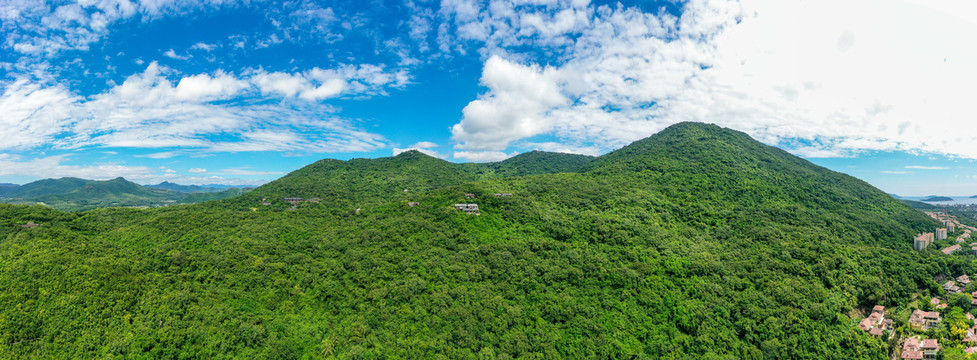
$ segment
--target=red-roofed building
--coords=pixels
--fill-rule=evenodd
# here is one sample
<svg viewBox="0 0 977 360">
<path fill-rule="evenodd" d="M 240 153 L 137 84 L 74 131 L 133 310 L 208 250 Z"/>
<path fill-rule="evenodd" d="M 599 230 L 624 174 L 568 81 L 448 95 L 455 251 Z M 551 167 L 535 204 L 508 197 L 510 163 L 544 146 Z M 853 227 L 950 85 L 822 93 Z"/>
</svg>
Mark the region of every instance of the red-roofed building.
<svg viewBox="0 0 977 360">
<path fill-rule="evenodd" d="M 908 320 L 909 325 L 914 328 L 921 329 L 925 326 L 926 322 L 924 316 L 925 312 L 921 310 L 917 309 L 912 312 L 910 317 Z M 911 338 L 906 340 L 907 342 L 914 339 Z M 917 344 L 918 346 L 918 341 Z"/>
<path fill-rule="evenodd" d="M 866 318 L 859 322 L 858 326 L 861 330 L 866 331 L 868 331 L 872 329 L 875 324 L 872 318 Z"/>
<path fill-rule="evenodd" d="M 961 245 L 957 244 L 954 245 L 940 250 L 940 251 L 946 255 L 947 255 L 951 254 L 961 249 Z"/>
<path fill-rule="evenodd" d="M 919 348 L 920 342 L 918 338 L 908 338 L 904 340 L 903 346 L 903 350 L 906 351 L 915 351 L 919 350 Z"/>
<path fill-rule="evenodd" d="M 926 321 L 926 325 L 925 329 L 934 328 L 938 327 L 942 320 L 939 312 L 933 311 L 924 313 L 924 318 Z"/>
<path fill-rule="evenodd" d="M 934 240 L 934 233 L 923 233 L 918 235 L 914 238 L 913 245 L 914 250 L 919 251 L 931 244 Z"/>
<path fill-rule="evenodd" d="M 920 344 L 920 348 L 923 353 L 924 359 L 936 359 L 938 353 L 940 348 L 938 341 L 935 339 L 923 339 Z"/>
<path fill-rule="evenodd" d="M 901 357 L 903 359 L 910 359 L 914 360 L 918 359 L 920 360 L 924 359 L 924 354 L 920 351 L 911 351 L 913 350 L 908 351 L 904 350 Z"/>
<path fill-rule="evenodd" d="M 872 335 L 879 336 L 883 334 L 883 329 L 885 322 L 884 307 L 880 305 L 874 306 L 871 314 L 867 317 L 859 322 L 858 326 L 861 330 L 869 332 Z"/>
</svg>

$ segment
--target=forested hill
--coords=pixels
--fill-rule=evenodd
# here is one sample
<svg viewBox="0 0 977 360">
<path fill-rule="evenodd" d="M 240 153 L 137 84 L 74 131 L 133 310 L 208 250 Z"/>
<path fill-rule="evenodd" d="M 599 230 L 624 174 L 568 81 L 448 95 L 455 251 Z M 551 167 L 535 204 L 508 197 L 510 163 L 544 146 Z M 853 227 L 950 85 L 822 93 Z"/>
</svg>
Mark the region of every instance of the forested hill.
<svg viewBox="0 0 977 360">
<path fill-rule="evenodd" d="M 457 164 L 432 157 L 412 149 L 392 157 L 373 159 L 354 159 L 347 161 L 324 159 L 295 171 L 277 180 L 260 187 L 246 196 L 229 201 L 238 204 L 253 205 L 265 198 L 280 208 L 284 197 L 324 198 L 323 206 L 338 208 L 358 207 L 408 199 L 418 193 L 474 181 L 512 176 L 547 174 L 577 171 L 594 157 L 581 155 L 535 151 L 522 154 L 500 162 Z"/>
<path fill-rule="evenodd" d="M 227 201 L 234 204 L 249 206 L 259 203 L 262 198 L 267 198 L 278 207 L 284 206 L 282 199 L 288 197 L 312 198 L 316 197 L 325 200 L 320 204 L 333 208 L 348 208 L 380 204 L 390 201 L 404 200 L 409 192 L 416 193 L 449 186 L 461 184 L 478 179 L 475 172 L 467 170 L 464 165 L 452 163 L 426 155 L 416 150 L 411 150 L 392 157 L 373 159 L 353 159 L 346 161 L 327 159 L 321 160 L 288 174 L 281 178 L 259 187 L 248 194 Z"/>
<path fill-rule="evenodd" d="M 749 223 L 751 215 L 757 220 L 786 215 L 777 211 L 790 212 L 795 221 L 810 220 L 828 224 L 838 215 L 860 219 L 852 226 L 863 229 L 873 229 L 870 233 L 848 229 L 860 233 L 851 240 L 876 241 L 895 238 L 900 244 L 907 233 L 876 223 L 892 219 L 915 228 L 927 229 L 933 222 L 929 218 L 862 180 L 821 167 L 779 149 L 754 140 L 744 133 L 709 124 L 679 123 L 651 136 L 600 157 L 587 165 L 584 169 L 595 176 L 621 176 L 641 179 L 638 184 L 675 199 L 686 199 L 691 203 L 711 203 L 710 208 L 726 208 L 729 212 L 709 214 L 708 218 L 739 216 Z M 875 222 L 876 226 L 863 226 Z M 877 214 L 886 214 L 882 219 Z"/>
<path fill-rule="evenodd" d="M 62 210 L 86 210 L 99 207 L 118 206 L 141 206 L 161 203 L 167 200 L 181 198 L 181 194 L 167 190 L 148 188 L 120 178 L 102 181 L 73 178 L 48 179 L 40 180 L 14 187 L 1 196 L 4 202 L 23 203 L 43 203 Z"/>
<path fill-rule="evenodd" d="M 859 330 L 851 313 L 878 304 L 902 310 L 916 291 L 941 291 L 933 276 L 976 271 L 970 257 L 911 251 L 911 236 L 937 226 L 930 218 L 861 181 L 816 166 L 736 132 L 707 124 L 677 124 L 650 138 L 582 164 L 576 171 L 514 176 L 485 164 L 451 164 L 413 151 L 384 159 L 317 162 L 240 197 L 197 205 L 149 210 L 100 209 L 82 213 L 63 213 L 44 208 L 0 205 L 0 358 L 428 358 L 845 359 L 888 359 L 890 345 Z M 292 209 L 281 204 L 280 197 L 321 197 L 320 203 L 305 202 Z M 452 207 L 461 201 L 479 204 L 479 215 L 469 215 Z M 264 196 L 274 205 L 257 205 Z M 41 226 L 22 228 L 28 220 Z"/>
<path fill-rule="evenodd" d="M 236 189 L 196 195 L 184 193 L 167 189 L 146 187 L 129 181 L 121 177 L 102 181 L 66 177 L 58 179 L 44 179 L 21 185 L 8 186 L 0 194 L 0 201 L 18 204 L 42 204 L 64 211 L 81 211 L 104 207 L 133 206 L 158 206 L 176 203 L 192 203 L 216 199 L 221 199 L 242 194 L 248 190 Z"/>
<path fill-rule="evenodd" d="M 498 162 L 485 164 L 485 166 L 493 170 L 500 176 L 519 176 L 574 172 L 578 171 L 595 158 L 591 156 L 539 151 L 532 151 L 517 155 L 508 159 Z"/>
</svg>

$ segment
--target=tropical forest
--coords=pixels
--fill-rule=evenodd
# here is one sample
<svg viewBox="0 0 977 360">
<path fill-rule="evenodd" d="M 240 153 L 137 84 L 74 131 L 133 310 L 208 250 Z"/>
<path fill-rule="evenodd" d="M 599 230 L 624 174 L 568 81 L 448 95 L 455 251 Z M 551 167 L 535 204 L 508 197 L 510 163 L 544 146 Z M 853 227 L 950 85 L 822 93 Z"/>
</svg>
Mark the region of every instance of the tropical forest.
<svg viewBox="0 0 977 360">
<path fill-rule="evenodd" d="M 916 304 L 946 293 L 938 279 L 977 272 L 974 255 L 943 255 L 934 247 L 915 252 L 913 237 L 942 226 L 937 220 L 859 179 L 820 167 L 734 130 L 698 123 L 682 123 L 599 157 L 531 151 L 500 162 L 455 164 L 414 151 L 380 159 L 320 160 L 255 189 L 199 203 L 142 209 L 102 206 L 64 211 L 41 205 L 0 204 L 0 358 L 175 359 L 889 359 L 902 344 L 887 336 L 873 336 L 855 326 L 878 304 L 889 309 L 900 332 Z M 972 215 L 959 212 L 962 224 L 977 225 Z"/>
</svg>

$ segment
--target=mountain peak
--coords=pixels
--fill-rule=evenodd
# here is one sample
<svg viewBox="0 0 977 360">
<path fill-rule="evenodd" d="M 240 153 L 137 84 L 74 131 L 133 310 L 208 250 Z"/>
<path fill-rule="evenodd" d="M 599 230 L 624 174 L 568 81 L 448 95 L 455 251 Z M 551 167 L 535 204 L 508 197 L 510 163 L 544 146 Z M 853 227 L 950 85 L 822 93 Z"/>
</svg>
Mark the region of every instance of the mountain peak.
<svg viewBox="0 0 977 360">
<path fill-rule="evenodd" d="M 765 157 L 768 155 L 778 157 L 790 156 L 786 152 L 760 143 L 744 133 L 712 124 L 689 122 L 683 122 L 672 125 L 653 135 L 636 141 L 624 147 L 599 157 L 589 164 L 588 169 L 612 166 L 618 167 L 622 166 L 637 169 L 668 167 L 677 166 L 683 163 L 703 161 L 720 161 L 734 163 L 745 161 L 758 160 L 757 156 Z"/>
<path fill-rule="evenodd" d="M 433 157 L 420 151 L 415 149 L 404 151 L 394 156 L 394 158 L 405 159 L 418 159 L 429 158 L 436 159 Z"/>
</svg>

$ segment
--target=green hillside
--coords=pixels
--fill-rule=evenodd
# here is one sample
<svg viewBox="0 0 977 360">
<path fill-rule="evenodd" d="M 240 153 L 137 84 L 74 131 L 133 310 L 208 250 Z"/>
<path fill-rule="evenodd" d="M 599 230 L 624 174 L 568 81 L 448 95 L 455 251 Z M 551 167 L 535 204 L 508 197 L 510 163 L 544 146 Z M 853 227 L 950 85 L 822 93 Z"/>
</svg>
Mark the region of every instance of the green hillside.
<svg viewBox="0 0 977 360">
<path fill-rule="evenodd" d="M 0 206 L 0 358 L 238 358 L 259 359 L 326 358 L 434 358 L 825 359 L 888 359 L 890 345 L 859 330 L 849 314 L 867 306 L 905 307 L 915 291 L 942 292 L 932 276 L 977 271 L 971 257 L 911 251 L 911 235 L 937 226 L 924 214 L 857 179 L 819 167 L 737 132 L 710 125 L 685 123 L 591 161 L 498 170 L 498 164 L 452 164 L 414 151 L 383 159 L 322 160 L 239 197 L 196 205 L 148 210 L 99 209 L 81 213 L 64 213 L 40 207 Z M 478 202 L 480 215 L 467 215 L 451 205 L 460 202 Z M 280 197 L 322 198 L 290 210 Z M 42 225 L 31 230 L 19 227 L 28 220 Z M 274 204 L 259 206 L 262 196 Z"/>
<path fill-rule="evenodd" d="M 348 209 L 361 206 L 379 204 L 407 199 L 417 193 L 452 185 L 458 185 L 476 179 L 476 175 L 465 166 L 434 158 L 412 149 L 393 157 L 374 159 L 354 159 L 347 161 L 324 159 L 295 171 L 279 179 L 266 184 L 243 196 L 233 199 L 234 203 L 240 206 L 252 206 L 260 202 L 262 198 L 270 199 L 279 208 L 285 206 L 281 199 L 288 197 L 311 198 L 317 197 L 325 200 L 322 205 L 332 208 Z"/>
<path fill-rule="evenodd" d="M 321 160 L 258 188 L 248 195 L 234 200 L 240 206 L 252 206 L 261 202 L 261 198 L 267 198 L 277 209 L 286 206 L 282 199 L 288 197 L 327 199 L 322 204 L 327 207 L 346 210 L 391 202 L 407 202 L 418 194 L 429 190 L 481 180 L 517 176 L 574 172 L 594 158 L 590 156 L 536 151 L 528 152 L 500 162 L 456 164 L 432 157 L 412 149 L 393 157 L 374 159 L 354 159 L 347 161 L 328 159 Z"/>
<path fill-rule="evenodd" d="M 220 191 L 202 192 L 192 193 L 179 200 L 178 203 L 183 204 L 192 204 L 210 201 L 226 199 L 245 194 L 254 189 L 250 188 L 231 188 L 229 189 Z"/>
<path fill-rule="evenodd" d="M 146 187 L 150 188 L 170 190 L 186 193 L 202 193 L 219 192 L 232 189 L 233 188 L 241 188 L 243 187 L 238 187 L 223 185 L 208 185 L 204 186 L 198 185 L 183 185 L 164 181 L 155 185 L 147 185 Z"/>
<path fill-rule="evenodd" d="M 591 156 L 537 151 L 533 151 L 524 153 L 499 162 L 486 164 L 486 167 L 491 168 L 498 176 L 518 176 L 576 172 L 595 158 Z"/>
<path fill-rule="evenodd" d="M 134 183 L 120 177 L 115 179 L 102 181 L 73 178 L 49 179 L 40 180 L 19 186 L 15 186 L 0 195 L 0 202 L 16 204 L 40 204 L 64 211 L 81 211 L 107 207 L 149 207 L 173 204 L 189 204 L 228 198 L 246 193 L 244 189 L 232 189 L 210 193 L 192 194 L 161 188 L 151 188 Z"/>
<path fill-rule="evenodd" d="M 6 194 L 5 197 L 16 198 L 34 198 L 40 196 L 65 194 L 75 190 L 89 182 L 89 180 L 68 177 L 57 179 L 45 179 L 25 184 Z"/>
</svg>

